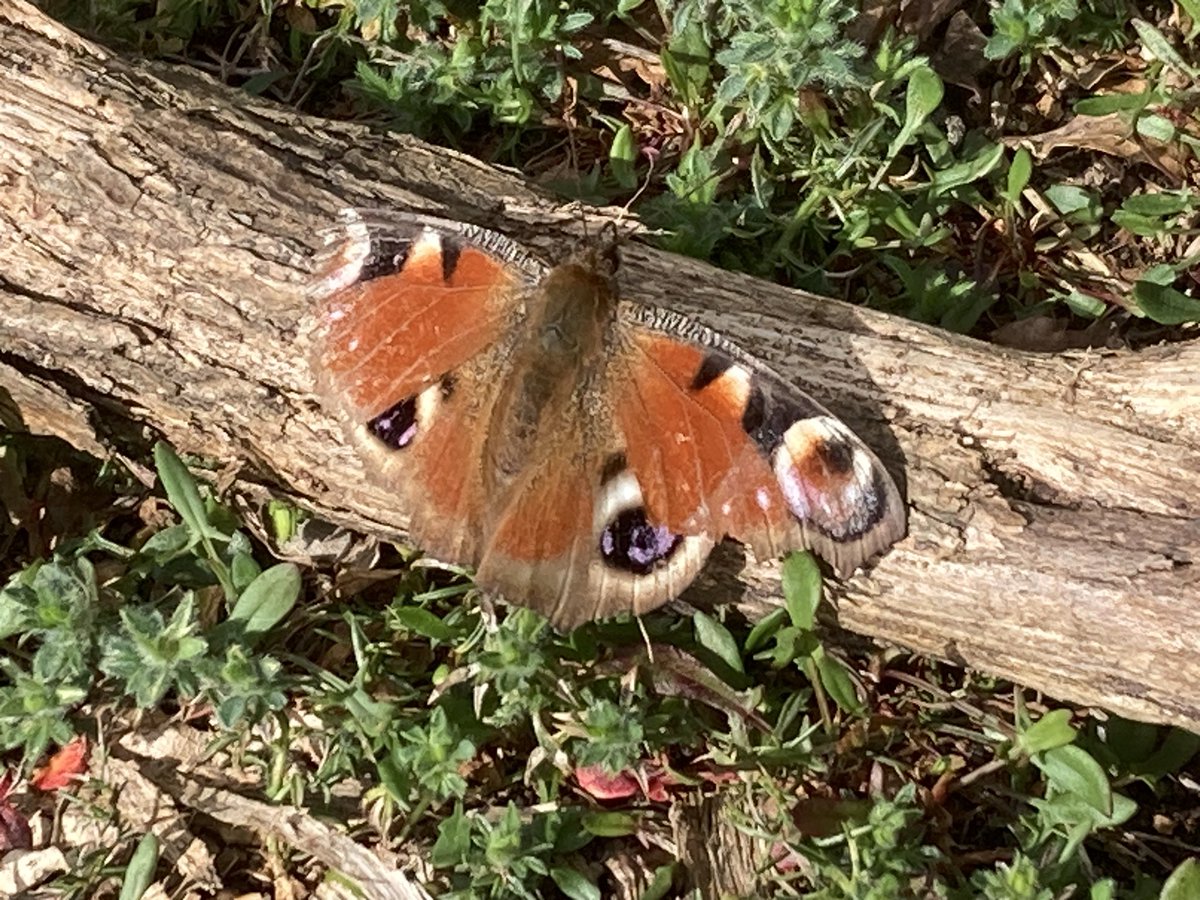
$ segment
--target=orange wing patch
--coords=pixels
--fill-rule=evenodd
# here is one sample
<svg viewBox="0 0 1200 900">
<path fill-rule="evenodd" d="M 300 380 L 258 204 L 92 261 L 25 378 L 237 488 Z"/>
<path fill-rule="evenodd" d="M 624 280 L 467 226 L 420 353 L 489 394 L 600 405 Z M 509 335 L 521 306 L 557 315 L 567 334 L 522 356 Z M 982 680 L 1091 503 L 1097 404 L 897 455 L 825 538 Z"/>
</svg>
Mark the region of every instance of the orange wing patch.
<svg viewBox="0 0 1200 900">
<path fill-rule="evenodd" d="M 707 356 L 706 350 L 649 332 L 636 334 L 637 353 L 622 389 L 626 395 L 615 411 L 625 439 L 627 459 L 640 484 L 650 518 L 681 534 L 710 533 L 715 539 L 727 534 L 761 547 L 763 533 L 787 527 L 787 509 L 769 465 L 744 431 L 742 418 L 751 388 L 748 373 L 736 366 L 703 384 L 696 381 Z"/>
<path fill-rule="evenodd" d="M 526 480 L 515 493 L 515 499 L 503 512 L 491 538 L 490 549 L 510 560 L 534 563 L 563 557 L 581 537 L 591 547 L 594 493 L 584 473 L 574 466 L 566 465 L 543 466 Z"/>
<path fill-rule="evenodd" d="M 321 363 L 326 374 L 364 418 L 379 414 L 398 400 L 413 395 L 495 341 L 497 325 L 503 314 L 492 298 L 514 286 L 514 278 L 499 260 L 467 245 L 447 256 L 440 236 L 427 230 L 405 247 L 406 255 L 396 257 L 399 270 L 363 281 L 332 295 L 319 315 L 325 326 Z"/>
</svg>

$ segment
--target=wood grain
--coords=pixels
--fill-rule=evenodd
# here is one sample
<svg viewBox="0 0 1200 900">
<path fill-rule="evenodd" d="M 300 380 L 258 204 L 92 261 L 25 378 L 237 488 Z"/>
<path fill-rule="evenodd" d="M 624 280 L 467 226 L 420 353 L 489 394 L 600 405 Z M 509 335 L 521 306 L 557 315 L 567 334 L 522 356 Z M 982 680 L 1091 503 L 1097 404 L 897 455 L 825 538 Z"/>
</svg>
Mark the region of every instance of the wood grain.
<svg viewBox="0 0 1200 900">
<path fill-rule="evenodd" d="M 287 497 L 335 521 L 383 535 L 403 534 L 403 512 L 364 478 L 337 425 L 316 405 L 305 360 L 303 280 L 321 232 L 344 206 L 400 206 L 490 225 L 553 255 L 565 234 L 580 232 L 579 210 L 554 206 L 515 177 L 409 138 L 299 116 L 214 84 L 192 70 L 131 62 L 82 40 L 18 0 L 0 1 L 0 381 L 32 430 L 56 434 L 89 451 L 145 456 L 152 437 L 239 470 L 236 490 L 251 498 Z M 1182 343 L 1139 351 L 1036 355 L 1005 350 L 631 245 L 622 275 L 627 294 L 686 312 L 716 328 L 822 399 L 870 441 L 906 487 L 911 535 L 868 573 L 832 588 L 841 626 L 1037 687 L 1058 698 L 1106 708 L 1134 718 L 1200 729 L 1200 344 Z M 728 550 L 688 595 L 695 600 L 735 601 L 752 616 L 778 603 L 778 569 Z"/>
</svg>

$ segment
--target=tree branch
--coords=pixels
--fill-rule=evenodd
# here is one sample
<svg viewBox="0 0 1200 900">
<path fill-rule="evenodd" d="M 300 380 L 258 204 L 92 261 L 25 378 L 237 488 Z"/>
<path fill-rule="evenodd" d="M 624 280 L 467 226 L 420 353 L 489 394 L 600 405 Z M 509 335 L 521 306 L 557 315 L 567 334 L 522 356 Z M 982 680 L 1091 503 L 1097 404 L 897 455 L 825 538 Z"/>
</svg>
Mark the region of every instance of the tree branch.
<svg viewBox="0 0 1200 900">
<path fill-rule="evenodd" d="M 285 496 L 332 520 L 387 536 L 403 532 L 404 519 L 387 493 L 367 482 L 335 423 L 315 403 L 299 335 L 306 310 L 301 289 L 312 252 L 342 206 L 401 206 L 489 225 L 553 254 L 567 232 L 580 233 L 579 211 L 555 207 L 513 176 L 413 139 L 302 117 L 214 84 L 192 70 L 130 62 L 89 44 L 18 0 L 5 0 L 0 14 L 0 382 L 32 430 L 57 434 L 92 452 L 145 453 L 147 435 L 240 468 L 238 489 L 254 497 Z M 632 245 L 625 255 L 625 292 L 691 314 L 762 358 L 847 419 L 907 484 L 911 535 L 868 573 L 833 588 L 841 625 L 1020 682 L 1068 700 L 1200 731 L 1200 393 L 1200 344 L 1178 344 L 1141 351 L 1037 355 L 1008 351 Z M 688 596 L 737 602 L 752 616 L 778 603 L 778 566 L 748 563 L 727 548 Z"/>
</svg>

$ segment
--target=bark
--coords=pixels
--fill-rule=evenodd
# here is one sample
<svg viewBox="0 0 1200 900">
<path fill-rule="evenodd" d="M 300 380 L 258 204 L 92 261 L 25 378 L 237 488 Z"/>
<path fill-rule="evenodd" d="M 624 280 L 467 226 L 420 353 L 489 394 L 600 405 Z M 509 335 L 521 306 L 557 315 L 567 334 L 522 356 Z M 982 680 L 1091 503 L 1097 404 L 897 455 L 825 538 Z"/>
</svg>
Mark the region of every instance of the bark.
<svg viewBox="0 0 1200 900">
<path fill-rule="evenodd" d="M 30 430 L 58 435 L 91 452 L 145 457 L 149 437 L 238 469 L 236 490 L 248 497 L 285 496 L 327 518 L 384 536 L 403 533 L 403 512 L 364 478 L 356 458 L 312 396 L 303 343 L 303 281 L 320 233 L 344 206 L 402 206 L 493 226 L 550 253 L 582 225 L 578 208 L 555 206 L 514 176 L 409 138 L 303 117 L 224 88 L 192 70 L 132 62 L 87 43 L 20 1 L 0 0 L 0 388 L 12 396 Z M 1200 344 L 1184 343 L 1131 352 L 1021 354 L 629 245 L 622 279 L 628 294 L 681 310 L 716 328 L 827 403 L 867 439 L 902 480 L 910 507 L 910 536 L 869 571 L 832 588 L 839 625 L 1134 718 L 1200 729 L 1200 388 Z M 688 597 L 736 602 L 752 616 L 778 603 L 778 569 L 726 547 Z"/>
</svg>

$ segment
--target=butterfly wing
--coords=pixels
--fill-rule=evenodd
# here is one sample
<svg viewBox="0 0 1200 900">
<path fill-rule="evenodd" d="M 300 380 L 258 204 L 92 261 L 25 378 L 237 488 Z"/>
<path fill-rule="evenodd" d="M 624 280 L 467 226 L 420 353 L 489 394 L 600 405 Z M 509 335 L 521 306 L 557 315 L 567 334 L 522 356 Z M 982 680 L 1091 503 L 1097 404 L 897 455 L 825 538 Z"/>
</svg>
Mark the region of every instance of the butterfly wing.
<svg viewBox="0 0 1200 900">
<path fill-rule="evenodd" d="M 633 351 L 626 356 L 623 396 L 616 406 L 631 468 L 639 481 L 651 519 L 680 534 L 728 535 L 750 546 L 759 558 L 769 558 L 792 549 L 813 549 L 843 576 L 903 536 L 906 525 L 905 509 L 894 482 L 874 453 L 851 430 L 819 404 L 709 330 L 671 312 L 640 307 L 622 307 L 629 321 Z"/>
<path fill-rule="evenodd" d="M 707 534 L 680 535 L 648 520 L 638 485 L 612 441 L 617 432 L 607 428 L 608 441 L 603 444 L 588 441 L 595 418 L 586 419 L 567 415 L 556 419 L 563 441 L 561 453 L 547 452 L 532 462 L 489 529 L 487 547 L 477 573 L 477 582 L 516 602 L 538 610 L 560 628 L 571 628 L 584 622 L 625 612 L 646 613 L 676 597 L 698 575 L 714 543 Z M 596 452 L 607 445 L 607 455 Z"/>
<path fill-rule="evenodd" d="M 516 245 L 491 232 L 458 223 L 417 216 L 353 213 L 346 229 L 318 263 L 318 276 L 310 292 L 316 305 L 312 366 L 327 404 L 342 413 L 350 438 L 377 479 L 396 492 L 397 506 L 408 514 L 414 541 L 444 561 L 475 564 L 481 551 L 487 503 L 482 475 L 487 429 L 498 394 L 497 372 L 503 372 L 520 316 L 523 299 L 545 269 Z"/>
</svg>

